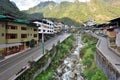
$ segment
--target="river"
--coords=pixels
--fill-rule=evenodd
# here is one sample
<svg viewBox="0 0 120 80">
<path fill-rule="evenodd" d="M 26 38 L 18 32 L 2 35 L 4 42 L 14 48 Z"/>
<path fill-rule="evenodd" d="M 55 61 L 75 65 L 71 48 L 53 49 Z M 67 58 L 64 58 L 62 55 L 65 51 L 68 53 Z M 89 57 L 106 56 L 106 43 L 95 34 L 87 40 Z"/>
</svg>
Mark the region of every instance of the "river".
<svg viewBox="0 0 120 80">
<path fill-rule="evenodd" d="M 76 38 L 76 44 L 75 42 L 76 46 L 76 49 L 75 47 L 74 51 L 71 52 L 69 56 L 64 59 L 63 63 L 59 66 L 54 74 L 53 79 L 54 80 L 84 80 L 83 75 L 83 73 L 82 73 L 84 69 L 84 67 L 81 62 L 81 59 L 79 53 L 81 49 L 83 46 L 81 40 L 81 38 L 79 34 L 77 34 L 73 36 Z"/>
</svg>

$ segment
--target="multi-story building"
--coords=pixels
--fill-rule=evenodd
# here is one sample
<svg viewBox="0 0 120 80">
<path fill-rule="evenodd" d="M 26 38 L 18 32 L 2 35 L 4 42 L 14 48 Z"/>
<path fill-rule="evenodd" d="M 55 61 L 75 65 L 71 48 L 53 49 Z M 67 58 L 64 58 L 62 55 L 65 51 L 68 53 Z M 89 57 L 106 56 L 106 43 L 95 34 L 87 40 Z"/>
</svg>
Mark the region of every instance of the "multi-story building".
<svg viewBox="0 0 120 80">
<path fill-rule="evenodd" d="M 35 24 L 39 27 L 38 30 L 39 28 L 39 33 L 42 34 L 42 33 L 47 34 L 54 34 L 54 29 L 53 22 L 49 20 L 45 19 L 41 19 L 43 20 L 34 20 L 33 23 L 37 23 Z"/>
<path fill-rule="evenodd" d="M 12 18 L 7 16 L 1 15 L 0 16 L 0 56 L 5 56 L 13 54 L 21 51 L 28 48 L 29 47 L 34 43 L 34 45 L 38 43 L 38 27 L 32 24 L 28 21 L 19 19 Z"/>
<path fill-rule="evenodd" d="M 83 24 L 85 27 L 89 27 L 95 25 L 96 25 L 96 21 L 94 19 L 90 18 L 91 19 L 87 19 L 89 20 L 83 23 Z"/>
<path fill-rule="evenodd" d="M 45 41 L 55 35 L 53 34 L 55 33 L 54 30 L 54 23 L 51 21 L 47 19 L 40 19 L 42 20 L 38 19 L 40 20 L 32 20 L 32 22 L 36 24 L 37 27 L 38 25 L 39 35 L 39 41 L 41 41 L 42 35 L 43 33 L 44 35 L 44 39 Z"/>
<path fill-rule="evenodd" d="M 55 25 L 54 31 L 55 33 L 59 33 L 63 30 L 64 26 L 65 25 L 61 22 L 55 22 L 54 27 Z"/>
</svg>

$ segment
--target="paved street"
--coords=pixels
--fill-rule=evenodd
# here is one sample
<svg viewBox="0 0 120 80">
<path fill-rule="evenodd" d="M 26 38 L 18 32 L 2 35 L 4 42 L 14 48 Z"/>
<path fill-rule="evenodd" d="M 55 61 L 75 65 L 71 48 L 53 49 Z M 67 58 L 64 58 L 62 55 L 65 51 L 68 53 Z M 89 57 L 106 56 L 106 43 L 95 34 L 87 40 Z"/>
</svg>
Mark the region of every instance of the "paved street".
<svg viewBox="0 0 120 80">
<path fill-rule="evenodd" d="M 35 60 L 35 61 L 39 59 L 43 56 L 41 47 L 41 43 L 40 46 L 34 48 L 22 53 L 7 59 L 1 62 L 0 63 L 0 80 L 11 80 L 14 75 L 18 72 L 25 66 L 28 64 L 28 61 L 32 61 Z M 67 38 L 70 34 L 64 33 L 66 34 L 62 34 L 51 39 L 46 42 L 45 43 L 45 49 L 50 50 L 52 49 L 53 44 L 56 45 L 58 41 L 62 42 L 63 40 Z"/>
<path fill-rule="evenodd" d="M 102 37 L 99 37 L 101 41 L 98 47 L 99 49 L 103 54 L 109 62 L 110 63 L 112 64 L 115 69 L 117 69 L 117 70 L 120 74 L 120 57 L 108 48 L 107 43 L 107 39 Z"/>
</svg>

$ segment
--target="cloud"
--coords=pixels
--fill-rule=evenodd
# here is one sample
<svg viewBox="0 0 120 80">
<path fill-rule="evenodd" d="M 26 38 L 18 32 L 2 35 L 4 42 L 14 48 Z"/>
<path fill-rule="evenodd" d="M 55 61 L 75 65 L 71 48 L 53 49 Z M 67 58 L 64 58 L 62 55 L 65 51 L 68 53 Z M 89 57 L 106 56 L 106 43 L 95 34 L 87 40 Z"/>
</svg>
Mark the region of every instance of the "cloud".
<svg viewBox="0 0 120 80">
<path fill-rule="evenodd" d="M 63 1 L 67 1 L 72 2 L 75 0 L 52 0 L 59 3 Z"/>
<path fill-rule="evenodd" d="M 89 2 L 91 0 L 78 0 L 81 2 Z"/>
<path fill-rule="evenodd" d="M 37 5 L 38 4 L 42 1 L 54 1 L 60 3 L 62 1 L 67 1 L 72 2 L 76 0 L 11 0 L 9 1 L 14 1 L 20 10 L 26 10 Z M 80 0 L 78 1 L 83 2 L 89 1 L 91 0 Z"/>
<path fill-rule="evenodd" d="M 14 1 L 19 8 L 21 10 L 25 10 L 29 9 L 29 8 L 34 6 L 40 3 L 40 0 L 12 0 L 10 1 Z"/>
</svg>

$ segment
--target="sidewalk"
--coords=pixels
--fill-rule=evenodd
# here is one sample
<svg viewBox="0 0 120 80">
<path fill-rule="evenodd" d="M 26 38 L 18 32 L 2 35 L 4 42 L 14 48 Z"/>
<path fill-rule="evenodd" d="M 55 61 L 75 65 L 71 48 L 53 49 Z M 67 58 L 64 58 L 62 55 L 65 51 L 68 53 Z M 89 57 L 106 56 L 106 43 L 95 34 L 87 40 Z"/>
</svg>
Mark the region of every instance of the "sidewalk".
<svg viewBox="0 0 120 80">
<path fill-rule="evenodd" d="M 15 56 L 24 52 L 31 49 L 32 48 L 28 48 L 24 50 L 23 50 L 20 52 L 10 55 L 0 58 L 0 62 L 1 62 L 11 57 Z"/>
</svg>

